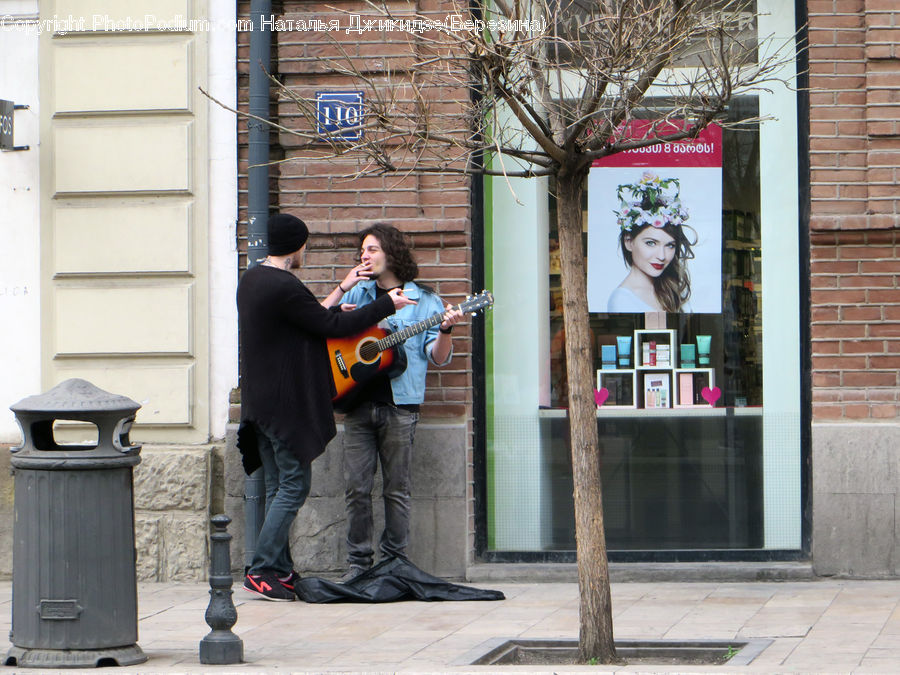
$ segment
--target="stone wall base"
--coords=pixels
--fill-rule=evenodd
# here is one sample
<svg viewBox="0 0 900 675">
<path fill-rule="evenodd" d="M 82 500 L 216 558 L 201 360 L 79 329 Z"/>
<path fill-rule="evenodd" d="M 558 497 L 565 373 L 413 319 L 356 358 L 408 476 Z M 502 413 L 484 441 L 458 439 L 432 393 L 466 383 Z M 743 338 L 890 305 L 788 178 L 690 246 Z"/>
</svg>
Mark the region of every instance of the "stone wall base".
<svg viewBox="0 0 900 675">
<path fill-rule="evenodd" d="M 134 491 L 137 561 L 137 579 L 143 581 L 201 581 L 207 578 L 209 562 L 209 518 L 224 509 L 223 462 L 223 447 L 214 445 L 198 446 L 166 446 L 144 445 L 141 454 L 142 462 L 134 469 Z"/>
<path fill-rule="evenodd" d="M 812 552 L 815 574 L 822 576 L 840 576 L 864 578 L 883 578 L 900 576 L 900 425 L 886 423 L 842 424 L 813 424 L 812 429 L 812 468 L 813 514 Z"/>
<path fill-rule="evenodd" d="M 224 509 L 223 445 L 189 446 L 160 446 L 144 444 L 141 453 L 141 463 L 134 468 L 134 509 L 137 558 L 136 567 L 137 578 L 141 581 L 173 581 L 198 582 L 207 579 L 209 560 L 209 518 Z M 10 578 L 12 574 L 14 476 L 11 471 L 9 446 L 0 448 L 0 578 Z"/>
<path fill-rule="evenodd" d="M 466 424 L 462 421 L 449 423 L 420 422 L 417 428 L 413 453 L 411 525 L 409 556 L 412 562 L 427 572 L 446 578 L 464 578 L 468 552 L 468 516 L 466 498 Z M 324 454 L 313 462 L 311 491 L 294 524 L 292 532 L 292 551 L 297 569 L 304 575 L 335 574 L 346 570 L 346 522 L 344 512 L 344 484 L 342 472 L 341 426 Z M 233 569 L 239 572 L 249 562 L 245 557 L 244 475 L 236 445 L 236 425 L 231 425 L 226 440 L 225 463 L 225 512 L 233 519 L 229 531 L 233 535 L 231 556 Z M 380 470 L 373 491 L 376 542 L 383 528 Z"/>
<path fill-rule="evenodd" d="M 199 582 L 206 579 L 209 562 L 209 517 L 224 512 L 232 518 L 232 568 L 239 572 L 246 563 L 244 547 L 244 475 L 236 445 L 236 426 L 231 426 L 224 445 L 184 446 L 143 445 L 140 464 L 134 469 L 134 494 L 138 580 Z M 460 423 L 420 423 L 417 430 L 412 471 L 413 496 L 409 558 L 423 569 L 440 577 L 464 578 L 468 552 L 468 516 L 466 498 L 466 424 Z M 341 573 L 346 564 L 341 432 L 324 454 L 313 463 L 312 490 L 292 529 L 292 546 L 298 571 L 306 575 Z M 13 510 L 13 479 L 11 475 L 8 448 L 0 452 L 0 577 L 9 578 L 12 572 Z M 377 537 L 383 526 L 380 473 L 373 494 Z"/>
<path fill-rule="evenodd" d="M 815 575 L 875 578 L 900 577 L 900 424 L 814 424 L 812 433 L 813 565 Z M 231 427 L 225 445 L 193 446 L 143 446 L 141 463 L 135 470 L 135 509 L 138 579 L 160 581 L 202 581 L 207 575 L 209 515 L 225 511 L 232 519 L 232 565 L 236 572 L 244 566 L 244 476 L 235 444 L 235 427 Z M 417 434 L 413 471 L 414 498 L 410 558 L 426 571 L 449 578 L 464 578 L 468 553 L 468 517 L 466 501 L 465 423 L 420 424 Z M 292 543 L 298 568 L 305 574 L 334 573 L 344 569 L 346 553 L 340 435 L 314 464 L 311 496 L 294 524 Z M 0 579 L 12 575 L 13 489 L 8 446 L 0 448 Z M 379 483 L 374 490 L 378 533 L 383 522 Z"/>
</svg>

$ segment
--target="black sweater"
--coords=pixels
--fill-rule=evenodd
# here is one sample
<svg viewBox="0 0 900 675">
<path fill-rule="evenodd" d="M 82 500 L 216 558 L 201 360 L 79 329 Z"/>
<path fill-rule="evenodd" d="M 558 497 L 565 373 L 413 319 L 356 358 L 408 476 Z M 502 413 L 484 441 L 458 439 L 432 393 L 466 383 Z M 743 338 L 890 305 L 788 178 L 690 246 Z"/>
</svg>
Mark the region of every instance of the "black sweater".
<svg viewBox="0 0 900 675">
<path fill-rule="evenodd" d="M 367 306 L 348 312 L 323 307 L 301 281 L 288 271 L 258 264 L 243 275 L 236 292 L 239 317 L 241 367 L 241 426 L 237 437 L 246 473 L 250 473 L 261 465 L 251 423 L 258 423 L 290 446 L 300 460 L 308 464 L 321 454 L 336 432 L 332 403 L 335 391 L 325 338 L 349 336 L 366 329 L 394 312 L 393 301 L 386 296 Z"/>
</svg>

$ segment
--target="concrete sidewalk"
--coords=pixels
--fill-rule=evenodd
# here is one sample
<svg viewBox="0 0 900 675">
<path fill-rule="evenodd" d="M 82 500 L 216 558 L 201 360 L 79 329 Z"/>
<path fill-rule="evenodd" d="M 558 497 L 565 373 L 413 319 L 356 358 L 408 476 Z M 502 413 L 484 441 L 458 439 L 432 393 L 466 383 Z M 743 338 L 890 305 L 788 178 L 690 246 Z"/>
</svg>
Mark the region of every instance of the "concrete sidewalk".
<svg viewBox="0 0 900 675">
<path fill-rule="evenodd" d="M 198 642 L 210 631 L 203 618 L 208 602 L 208 585 L 141 584 L 139 588 L 139 643 L 150 659 L 140 666 L 116 669 L 112 672 L 234 672 L 471 672 L 475 673 L 588 671 L 593 672 L 710 672 L 900 673 L 900 580 L 883 581 L 820 580 L 804 582 L 724 583 L 613 583 L 614 620 L 616 639 L 716 639 L 769 638 L 774 640 L 750 665 L 713 667 L 636 666 L 613 668 L 598 666 L 567 667 L 483 666 L 455 665 L 492 637 L 575 638 L 578 632 L 578 587 L 571 583 L 476 583 L 505 592 L 505 602 L 406 602 L 383 605 L 276 603 L 250 599 L 236 584 L 234 594 L 239 619 L 233 631 L 244 641 L 245 664 L 210 668 L 199 663 Z M 0 582 L 0 654 L 7 654 L 11 611 L 11 582 Z M 18 669 L 0 666 L 0 675 Z"/>
</svg>

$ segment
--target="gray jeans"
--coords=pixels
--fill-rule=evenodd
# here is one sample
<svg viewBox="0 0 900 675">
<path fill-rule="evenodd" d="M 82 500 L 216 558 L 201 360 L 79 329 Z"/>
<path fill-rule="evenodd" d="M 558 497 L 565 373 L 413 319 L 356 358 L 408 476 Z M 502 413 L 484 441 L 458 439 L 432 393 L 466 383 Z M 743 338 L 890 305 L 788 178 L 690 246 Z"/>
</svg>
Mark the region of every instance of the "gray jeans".
<svg viewBox="0 0 900 675">
<path fill-rule="evenodd" d="M 346 488 L 345 496 L 348 521 L 348 563 L 368 569 L 373 563 L 373 526 L 372 493 L 375 474 L 379 460 L 382 468 L 385 527 L 380 539 L 379 550 L 383 557 L 405 557 L 409 536 L 410 502 L 410 468 L 413 440 L 419 414 L 386 404 L 364 402 L 344 418 L 343 448 L 344 452 L 343 469 Z"/>
</svg>

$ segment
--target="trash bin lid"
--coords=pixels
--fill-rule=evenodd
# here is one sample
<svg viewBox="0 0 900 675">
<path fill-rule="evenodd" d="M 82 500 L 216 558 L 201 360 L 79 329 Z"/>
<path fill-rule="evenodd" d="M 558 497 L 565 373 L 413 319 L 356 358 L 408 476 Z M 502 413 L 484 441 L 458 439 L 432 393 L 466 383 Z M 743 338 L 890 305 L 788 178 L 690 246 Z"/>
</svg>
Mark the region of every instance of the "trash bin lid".
<svg viewBox="0 0 900 675">
<path fill-rule="evenodd" d="M 28 397 L 9 407 L 15 414 L 23 433 L 23 444 L 10 449 L 13 454 L 11 461 L 14 468 L 58 470 L 102 469 L 139 464 L 141 445 L 131 445 L 129 434 L 136 412 L 141 406 L 131 399 L 105 391 L 82 379 L 74 378 L 65 381 L 42 394 Z M 97 427 L 97 441 L 85 444 L 67 444 L 56 441 L 54 425 L 59 421 L 87 422 Z"/>
<path fill-rule="evenodd" d="M 61 383 L 44 393 L 27 397 L 9 407 L 15 413 L 62 413 L 119 412 L 135 412 L 142 406 L 128 397 L 108 392 L 83 379 L 73 378 Z"/>
</svg>

